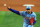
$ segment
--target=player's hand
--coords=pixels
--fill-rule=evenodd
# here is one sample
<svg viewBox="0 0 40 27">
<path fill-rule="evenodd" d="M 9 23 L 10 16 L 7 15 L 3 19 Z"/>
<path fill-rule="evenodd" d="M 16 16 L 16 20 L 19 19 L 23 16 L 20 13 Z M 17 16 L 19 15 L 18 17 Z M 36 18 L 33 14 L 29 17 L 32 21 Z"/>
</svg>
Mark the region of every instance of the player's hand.
<svg viewBox="0 0 40 27">
<path fill-rule="evenodd" d="M 10 7 L 7 7 L 7 9 L 10 9 Z"/>
<path fill-rule="evenodd" d="M 33 23 L 30 24 L 33 25 Z"/>
</svg>

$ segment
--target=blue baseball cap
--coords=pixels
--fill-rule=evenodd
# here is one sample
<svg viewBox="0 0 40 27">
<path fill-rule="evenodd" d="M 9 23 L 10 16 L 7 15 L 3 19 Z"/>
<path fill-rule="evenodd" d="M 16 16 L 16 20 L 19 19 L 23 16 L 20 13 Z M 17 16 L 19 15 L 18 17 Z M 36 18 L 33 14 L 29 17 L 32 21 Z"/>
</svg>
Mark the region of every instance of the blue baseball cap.
<svg viewBox="0 0 40 27">
<path fill-rule="evenodd" d="M 26 6 L 26 9 L 31 9 L 31 6 Z"/>
</svg>

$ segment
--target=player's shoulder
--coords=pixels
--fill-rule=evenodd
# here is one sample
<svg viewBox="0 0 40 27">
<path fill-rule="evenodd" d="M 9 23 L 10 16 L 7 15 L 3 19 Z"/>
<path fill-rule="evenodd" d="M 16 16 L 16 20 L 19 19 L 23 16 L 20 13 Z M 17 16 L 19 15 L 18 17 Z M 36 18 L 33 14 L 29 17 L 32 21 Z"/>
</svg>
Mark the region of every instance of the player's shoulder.
<svg viewBox="0 0 40 27">
<path fill-rule="evenodd" d="M 32 13 L 35 14 L 35 12 Z"/>
<path fill-rule="evenodd" d="M 24 11 L 19 11 L 20 13 L 24 13 Z"/>
<path fill-rule="evenodd" d="M 31 13 L 34 15 L 36 15 L 36 13 L 34 12 Z"/>
</svg>

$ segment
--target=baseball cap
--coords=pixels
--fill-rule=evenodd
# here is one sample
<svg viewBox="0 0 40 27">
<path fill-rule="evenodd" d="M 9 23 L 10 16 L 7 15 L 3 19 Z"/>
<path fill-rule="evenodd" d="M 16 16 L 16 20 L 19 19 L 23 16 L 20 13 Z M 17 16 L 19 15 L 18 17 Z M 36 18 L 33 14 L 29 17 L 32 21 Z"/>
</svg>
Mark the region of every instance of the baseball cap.
<svg viewBox="0 0 40 27">
<path fill-rule="evenodd" d="M 27 11 L 29 9 L 31 9 L 31 6 L 26 6 Z"/>
</svg>

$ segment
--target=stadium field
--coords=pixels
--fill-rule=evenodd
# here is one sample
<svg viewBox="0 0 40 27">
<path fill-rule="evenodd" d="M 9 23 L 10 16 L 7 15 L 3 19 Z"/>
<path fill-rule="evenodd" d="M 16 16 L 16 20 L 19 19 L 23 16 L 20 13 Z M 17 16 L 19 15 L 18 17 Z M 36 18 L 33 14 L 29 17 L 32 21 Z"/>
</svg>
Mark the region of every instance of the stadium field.
<svg viewBox="0 0 40 27">
<path fill-rule="evenodd" d="M 0 11 L 0 27 L 23 27 L 23 17 L 16 14 L 12 12 L 4 11 Z M 33 26 L 36 27 L 40 27 L 40 12 L 35 12 L 37 16 L 37 23 Z"/>
</svg>

